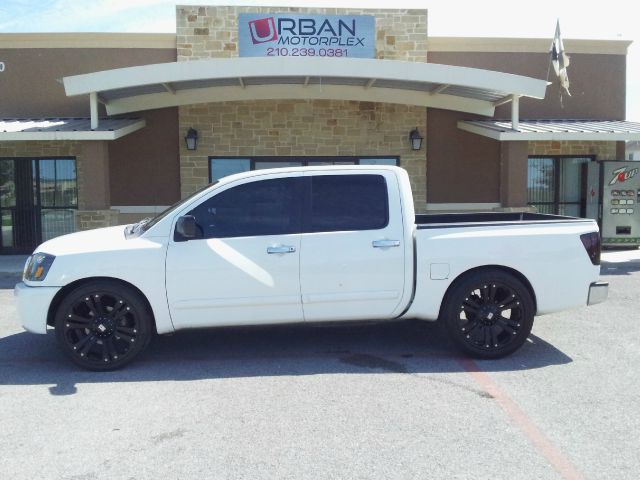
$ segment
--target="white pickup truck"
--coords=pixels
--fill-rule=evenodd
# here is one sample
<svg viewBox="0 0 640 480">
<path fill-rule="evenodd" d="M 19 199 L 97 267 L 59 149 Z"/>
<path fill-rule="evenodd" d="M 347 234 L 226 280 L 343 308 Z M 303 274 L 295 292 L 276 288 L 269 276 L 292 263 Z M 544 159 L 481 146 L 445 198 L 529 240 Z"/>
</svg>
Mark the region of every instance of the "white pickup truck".
<svg viewBox="0 0 640 480">
<path fill-rule="evenodd" d="M 605 301 L 609 284 L 599 282 L 600 244 L 597 224 L 591 220 L 526 213 L 415 215 L 408 175 L 399 167 L 349 166 L 263 170 L 229 176 L 185 199 L 153 219 L 133 225 L 106 228 L 67 235 L 42 243 L 26 263 L 23 282 L 14 288 L 20 320 L 27 331 L 43 334 L 53 326 L 60 346 L 77 365 L 94 370 L 111 370 L 127 364 L 147 346 L 153 334 L 198 327 L 411 318 L 443 322 L 453 342 L 466 353 L 481 358 L 499 358 L 521 347 L 531 330 L 534 316 Z"/>
</svg>

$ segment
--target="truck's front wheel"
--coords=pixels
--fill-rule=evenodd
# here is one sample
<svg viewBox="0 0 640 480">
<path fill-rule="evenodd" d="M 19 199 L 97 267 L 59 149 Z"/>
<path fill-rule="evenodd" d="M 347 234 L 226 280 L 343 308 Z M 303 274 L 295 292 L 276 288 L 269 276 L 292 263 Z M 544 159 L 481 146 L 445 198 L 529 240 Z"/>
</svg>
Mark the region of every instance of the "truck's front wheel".
<svg viewBox="0 0 640 480">
<path fill-rule="evenodd" d="M 535 310 L 531 294 L 525 285 L 513 275 L 498 269 L 489 269 L 473 272 L 463 277 L 456 282 L 446 296 L 441 316 L 449 336 L 456 346 L 464 352 L 477 358 L 486 359 L 499 358 L 510 354 L 522 346 L 526 340 L 532 328 Z"/>
<path fill-rule="evenodd" d="M 153 331 L 151 315 L 143 298 L 135 291 L 117 282 L 105 280 L 96 280 L 80 286 L 67 294 L 58 307 L 55 318 L 56 337 L 61 348 L 77 365 L 87 369 L 99 371 L 113 370 L 122 367 L 130 362 L 148 345 Z"/>
</svg>

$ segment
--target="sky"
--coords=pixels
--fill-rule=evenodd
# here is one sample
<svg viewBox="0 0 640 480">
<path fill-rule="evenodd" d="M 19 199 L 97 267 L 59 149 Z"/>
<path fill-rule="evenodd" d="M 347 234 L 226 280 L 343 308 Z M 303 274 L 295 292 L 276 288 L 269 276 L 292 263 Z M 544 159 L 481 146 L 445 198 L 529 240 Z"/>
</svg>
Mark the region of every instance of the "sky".
<svg viewBox="0 0 640 480">
<path fill-rule="evenodd" d="M 529 2 L 514 0 L 455 1 L 451 0 L 367 0 L 315 1 L 301 0 L 276 2 L 244 0 L 209 1 L 125 0 L 0 0 L 0 33 L 7 32 L 175 32 L 175 4 L 216 5 L 254 5 L 374 8 L 428 8 L 428 32 L 430 36 L 460 36 L 548 38 L 550 43 L 555 31 L 556 20 L 560 19 L 563 39 L 573 38 L 633 41 L 627 59 L 627 120 L 640 121 L 640 24 L 637 13 L 640 9 L 634 1 L 612 0 L 537 0 Z"/>
</svg>

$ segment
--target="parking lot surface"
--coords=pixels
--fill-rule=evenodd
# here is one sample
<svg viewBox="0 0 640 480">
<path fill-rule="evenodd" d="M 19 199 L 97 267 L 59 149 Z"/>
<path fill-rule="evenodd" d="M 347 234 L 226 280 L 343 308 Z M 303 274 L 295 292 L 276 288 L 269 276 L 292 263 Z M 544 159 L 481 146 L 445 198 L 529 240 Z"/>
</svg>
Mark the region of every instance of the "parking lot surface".
<svg viewBox="0 0 640 480">
<path fill-rule="evenodd" d="M 436 325 L 416 322 L 341 326 L 284 326 L 187 331 L 156 338 L 148 351 L 130 366 L 118 372 L 95 373 L 78 370 L 58 351 L 52 333 L 42 336 L 25 333 L 17 323 L 12 288 L 17 276 L 0 272 L 0 476 L 13 479 L 281 478 L 579 479 L 637 479 L 640 473 L 640 383 L 638 379 L 640 324 L 640 250 L 607 252 L 602 269 L 603 279 L 611 282 L 609 301 L 596 306 L 537 318 L 529 342 L 513 356 L 496 361 L 472 361 L 459 356 Z"/>
</svg>

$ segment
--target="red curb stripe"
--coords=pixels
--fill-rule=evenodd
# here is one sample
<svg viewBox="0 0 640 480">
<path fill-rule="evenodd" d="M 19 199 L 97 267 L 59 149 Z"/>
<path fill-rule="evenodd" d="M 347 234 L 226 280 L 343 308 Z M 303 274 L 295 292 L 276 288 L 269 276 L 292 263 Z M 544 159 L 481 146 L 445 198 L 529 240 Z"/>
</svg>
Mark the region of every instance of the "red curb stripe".
<svg viewBox="0 0 640 480">
<path fill-rule="evenodd" d="M 468 359 L 459 359 L 460 363 L 484 391 L 491 395 L 498 403 L 514 424 L 518 426 L 532 444 L 560 474 L 564 480 L 584 480 L 583 476 L 577 469 L 553 443 L 529 418 L 524 412 L 497 384 L 488 374 L 481 370 L 475 361 Z"/>
</svg>

